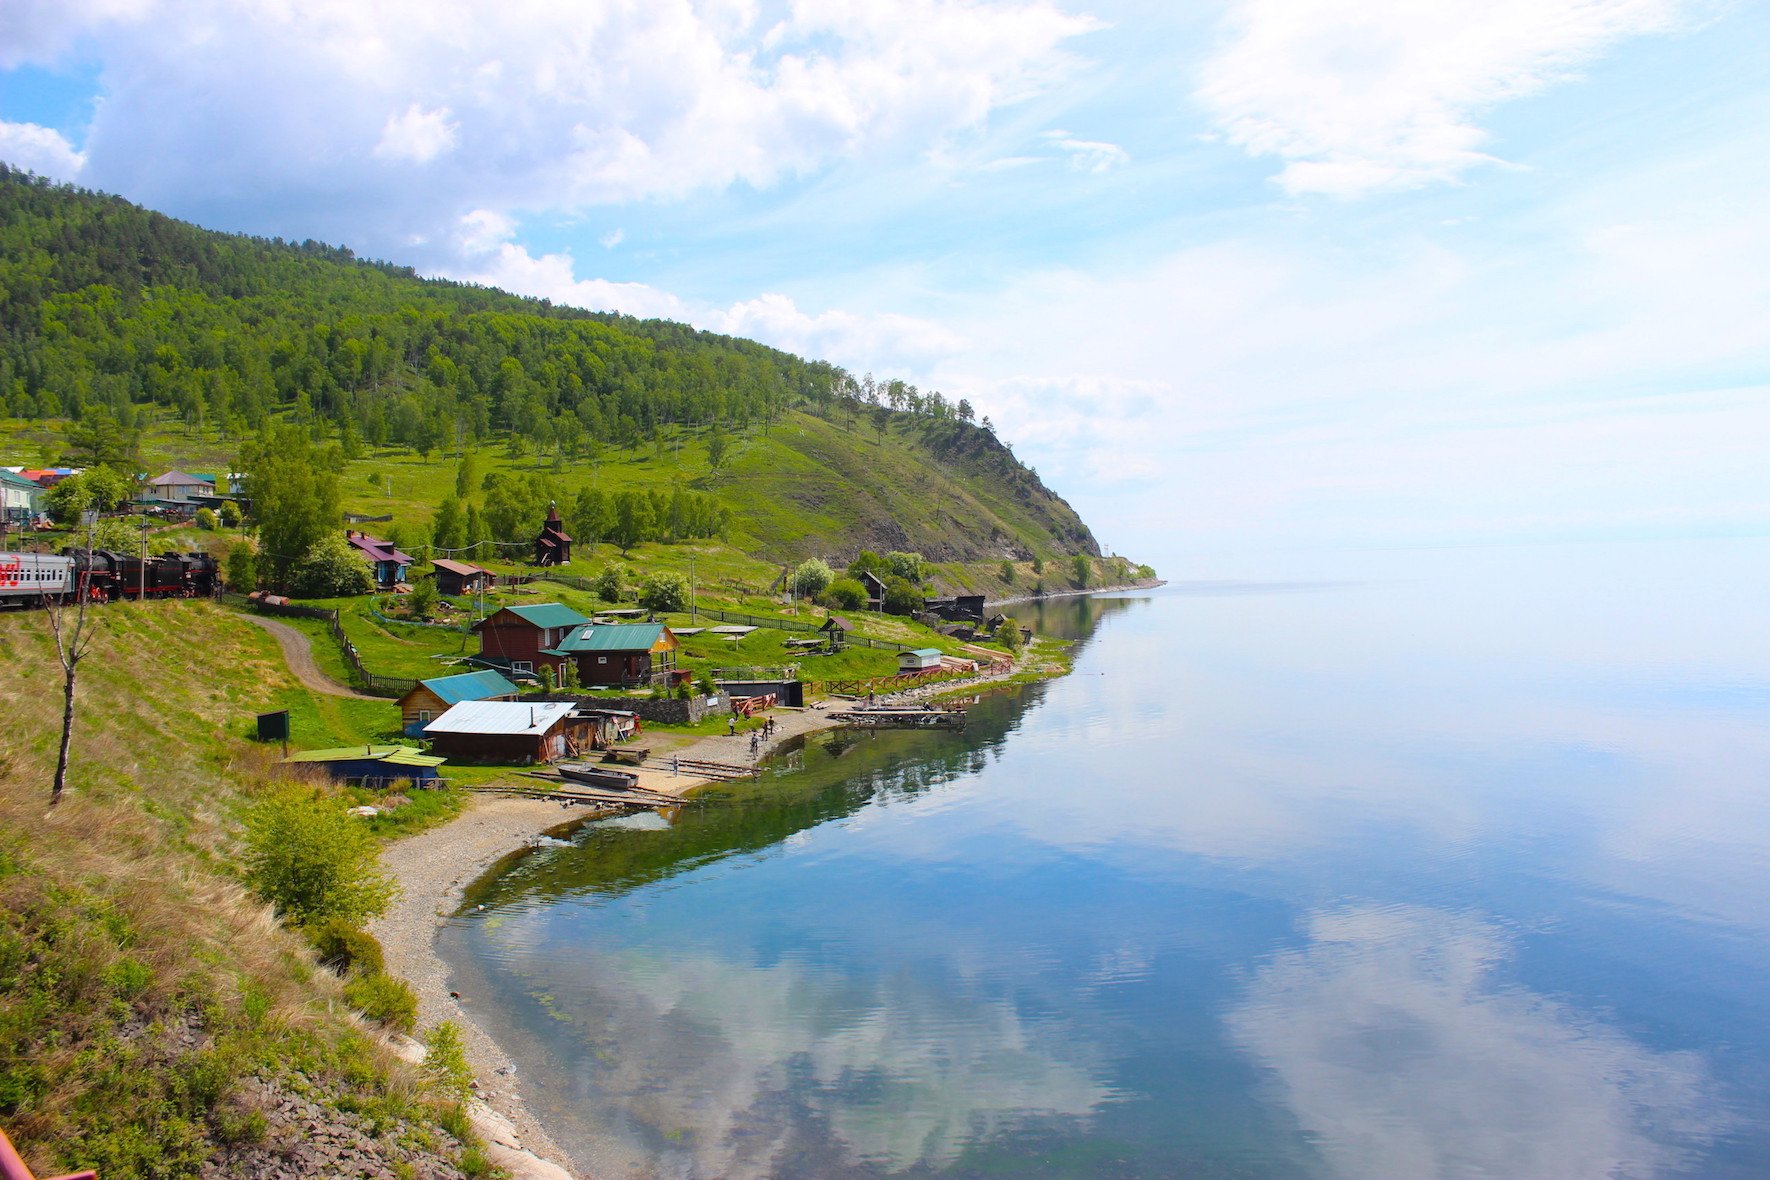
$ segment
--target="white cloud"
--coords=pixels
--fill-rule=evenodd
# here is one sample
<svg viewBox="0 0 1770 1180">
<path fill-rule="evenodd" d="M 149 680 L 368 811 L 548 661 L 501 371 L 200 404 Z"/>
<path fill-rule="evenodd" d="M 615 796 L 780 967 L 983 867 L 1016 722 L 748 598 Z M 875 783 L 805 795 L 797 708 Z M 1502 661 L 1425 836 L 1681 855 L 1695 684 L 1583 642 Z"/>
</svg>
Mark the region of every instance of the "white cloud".
<svg viewBox="0 0 1770 1180">
<path fill-rule="evenodd" d="M 87 136 L 88 180 L 161 208 L 232 227 L 343 238 L 372 251 L 419 235 L 435 241 L 468 208 L 533 213 L 644 199 L 671 199 L 739 184 L 761 189 L 859 155 L 913 159 L 981 126 L 993 111 L 1053 85 L 1073 66 L 1064 46 L 1095 25 L 1044 0 L 914 0 L 886 7 L 849 0 L 800 0 L 772 19 L 748 3 L 517 0 L 491 8 L 465 0 L 397 0 L 371 5 L 335 0 L 292 6 L 272 0 L 139 0 L 61 14 L 45 5 L 11 17 L 20 37 L 16 60 L 54 61 L 74 44 L 101 64 L 104 93 Z M 386 159 L 426 164 L 427 184 L 413 187 Z"/>
<path fill-rule="evenodd" d="M 0 159 L 43 176 L 62 181 L 72 181 L 78 178 L 86 162 L 86 157 L 56 130 L 29 123 L 17 123 L 0 120 Z"/>
<path fill-rule="evenodd" d="M 1286 163 L 1278 181 L 1290 192 L 1351 196 L 1453 181 L 1470 169 L 1496 160 L 1483 150 L 1489 136 L 1475 121 L 1491 107 L 1548 88 L 1623 38 L 1668 30 L 1676 22 L 1679 0 L 1497 0 L 1475 5 L 1456 0 L 1376 0 L 1351 7 L 1336 0 L 1236 0 L 1223 22 L 1224 44 L 1203 69 L 1196 96 L 1232 143 L 1257 156 L 1277 156 Z"/>
<path fill-rule="evenodd" d="M 1068 154 L 1070 166 L 1076 170 L 1096 174 L 1105 173 L 1128 164 L 1131 156 L 1118 145 L 1109 142 L 1080 139 L 1063 130 L 1054 130 L 1045 133 L 1043 137 L 1054 146 Z"/>
<path fill-rule="evenodd" d="M 784 293 L 766 293 L 722 307 L 692 303 L 650 285 L 577 277 L 575 259 L 568 251 L 535 256 L 514 240 L 518 227 L 510 217 L 482 208 L 461 218 L 455 240 L 461 261 L 444 269 L 449 277 L 591 310 L 616 311 L 642 318 L 669 318 L 711 331 L 754 339 L 807 357 L 827 359 L 854 369 L 893 373 L 929 368 L 966 347 L 959 334 L 931 320 L 891 313 L 864 314 L 837 309 L 808 314 Z"/>
<path fill-rule="evenodd" d="M 426 111 L 413 102 L 403 113 L 390 116 L 373 151 L 375 156 L 423 164 L 454 148 L 458 124 L 449 121 L 450 112 L 447 107 Z"/>
<path fill-rule="evenodd" d="M 600 244 L 606 249 L 613 249 L 618 246 L 624 241 L 625 231 L 618 227 L 603 234 L 599 239 Z"/>
<path fill-rule="evenodd" d="M 1719 1129 L 1704 1103 L 1705 1078 L 1695 1055 L 1655 1052 L 1536 993 L 1491 983 L 1490 976 L 1509 950 L 1499 931 L 1479 921 L 1420 908 L 1386 906 L 1317 915 L 1306 948 L 1279 954 L 1255 975 L 1243 1004 L 1228 1017 L 1231 1030 L 1261 1064 L 1273 1072 L 1299 1124 L 1335 1174 L 1349 1178 L 1503 1176 L 1516 1180 L 1562 1180 L 1569 1177 L 1642 1178 L 1664 1174 L 1682 1162 L 1678 1141 L 1700 1141 Z"/>
</svg>

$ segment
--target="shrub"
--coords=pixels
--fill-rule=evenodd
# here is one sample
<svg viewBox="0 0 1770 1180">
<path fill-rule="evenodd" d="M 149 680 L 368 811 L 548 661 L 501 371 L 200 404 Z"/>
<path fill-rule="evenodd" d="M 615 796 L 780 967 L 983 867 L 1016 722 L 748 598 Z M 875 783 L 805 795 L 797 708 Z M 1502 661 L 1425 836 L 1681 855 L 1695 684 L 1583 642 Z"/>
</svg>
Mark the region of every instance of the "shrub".
<svg viewBox="0 0 1770 1180">
<path fill-rule="evenodd" d="M 249 593 L 257 587 L 257 567 L 255 551 L 249 543 L 240 540 L 230 548 L 227 556 L 225 582 L 234 593 Z"/>
<path fill-rule="evenodd" d="M 1005 560 L 1001 563 L 1000 572 L 1000 577 L 1003 582 L 1008 585 L 1014 584 L 1016 576 L 1016 570 L 1012 561 Z"/>
<path fill-rule="evenodd" d="M 890 568 L 885 559 L 875 552 L 863 549 L 848 566 L 847 572 L 856 578 L 863 573 L 870 573 L 882 578 L 890 572 Z"/>
<path fill-rule="evenodd" d="M 281 917 L 303 925 L 339 917 L 355 924 L 384 912 L 397 887 L 380 869 L 377 842 L 367 827 L 329 800 L 289 789 L 253 806 L 246 820 L 246 882 L 253 891 L 276 907 Z"/>
<path fill-rule="evenodd" d="M 886 579 L 883 607 L 886 613 L 907 616 L 913 614 L 922 608 L 924 600 L 917 588 L 904 578 L 894 575 Z"/>
<path fill-rule="evenodd" d="M 215 511 L 206 507 L 197 509 L 194 519 L 197 527 L 205 531 L 214 531 L 218 524 L 218 518 Z"/>
<path fill-rule="evenodd" d="M 222 525 L 227 528 L 238 528 L 243 518 L 243 514 L 238 504 L 231 500 L 223 500 L 219 510 L 219 518 Z"/>
<path fill-rule="evenodd" d="M 322 965 L 340 974 L 349 972 L 372 973 L 384 971 L 385 967 L 382 947 L 375 937 L 348 920 L 334 917 L 316 923 L 303 929 L 303 933 L 317 952 Z"/>
<path fill-rule="evenodd" d="M 469 1097 L 473 1079 L 459 1028 L 452 1022 L 445 1021 L 432 1028 L 427 1038 L 428 1048 L 424 1064 L 426 1075 L 443 1090 L 464 1101 Z"/>
<path fill-rule="evenodd" d="M 866 587 L 857 578 L 843 577 L 831 582 L 825 593 L 828 604 L 838 609 L 853 610 L 863 609 L 867 603 Z"/>
<path fill-rule="evenodd" d="M 1033 574 L 1042 574 L 1044 570 L 1043 558 L 1035 554 L 1031 561 L 1031 566 Z"/>
<path fill-rule="evenodd" d="M 651 610 L 659 612 L 679 612 L 687 609 L 690 590 L 687 578 L 679 573 L 659 572 L 647 578 L 641 590 L 639 600 L 641 604 Z"/>
<path fill-rule="evenodd" d="M 373 574 L 342 534 L 331 533 L 314 543 L 293 570 L 292 585 L 297 596 L 315 598 L 338 597 L 372 593 L 374 589 Z"/>
<path fill-rule="evenodd" d="M 926 566 L 921 553 L 893 551 L 886 554 L 885 559 L 890 573 L 914 584 L 919 584 L 926 579 Z"/>
<path fill-rule="evenodd" d="M 834 574 L 828 564 L 817 558 L 811 558 L 803 562 L 793 570 L 790 581 L 791 588 L 795 595 L 803 597 L 814 597 L 824 591 L 834 579 Z"/>
<path fill-rule="evenodd" d="M 1017 652 L 1021 649 L 1023 638 L 1019 625 L 1016 619 L 1010 617 L 1005 619 L 993 632 L 993 639 L 1010 652 Z"/>
<path fill-rule="evenodd" d="M 345 984 L 344 993 L 346 1001 L 368 1018 L 396 1031 L 410 1033 L 416 1028 L 417 1000 L 412 988 L 403 980 L 381 971 L 373 971 L 353 977 Z"/>
<path fill-rule="evenodd" d="M 1072 579 L 1078 588 L 1086 588 L 1090 583 L 1092 572 L 1092 566 L 1086 554 L 1077 554 L 1072 557 L 1071 562 Z"/>
<path fill-rule="evenodd" d="M 555 687 L 555 672 L 552 666 L 544 664 L 538 670 L 538 676 L 543 692 L 552 692 Z"/>
<path fill-rule="evenodd" d="M 419 579 L 413 586 L 412 592 L 405 597 L 405 604 L 411 617 L 419 619 L 427 619 L 436 607 L 439 597 L 436 581 L 434 577 Z"/>
<path fill-rule="evenodd" d="M 622 569 L 618 566 L 610 565 L 598 574 L 593 581 L 593 590 L 601 600 L 612 603 L 623 601 L 625 586 L 625 581 Z"/>
</svg>

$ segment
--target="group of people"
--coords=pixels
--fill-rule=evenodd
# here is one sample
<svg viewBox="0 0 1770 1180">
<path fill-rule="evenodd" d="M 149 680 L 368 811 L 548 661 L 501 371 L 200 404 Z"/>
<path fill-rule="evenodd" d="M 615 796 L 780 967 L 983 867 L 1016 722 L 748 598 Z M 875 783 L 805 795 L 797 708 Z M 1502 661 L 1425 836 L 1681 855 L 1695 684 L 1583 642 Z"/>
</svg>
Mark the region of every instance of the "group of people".
<svg viewBox="0 0 1770 1180">
<path fill-rule="evenodd" d="M 750 752 L 753 758 L 759 753 L 761 742 L 765 739 L 771 739 L 778 725 L 773 718 L 764 718 L 761 728 L 750 732 Z M 736 732 L 736 719 L 735 714 L 728 718 L 728 735 L 735 736 Z"/>
</svg>

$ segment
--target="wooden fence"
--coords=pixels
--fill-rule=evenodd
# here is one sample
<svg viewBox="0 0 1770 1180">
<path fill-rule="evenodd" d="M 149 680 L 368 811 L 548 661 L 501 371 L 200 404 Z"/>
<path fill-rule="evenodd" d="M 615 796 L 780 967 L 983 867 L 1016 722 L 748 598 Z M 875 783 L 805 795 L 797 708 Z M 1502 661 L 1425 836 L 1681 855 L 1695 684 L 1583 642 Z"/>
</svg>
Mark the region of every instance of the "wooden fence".
<svg viewBox="0 0 1770 1180">
<path fill-rule="evenodd" d="M 362 662 L 352 642 L 342 628 L 339 612 L 333 609 L 249 599 L 238 594 L 225 594 L 222 601 L 240 608 L 252 610 L 262 615 L 314 619 L 325 623 L 329 634 L 337 645 L 348 669 L 355 687 L 370 695 L 394 698 L 401 697 L 419 683 L 415 678 L 385 676 L 370 672 Z"/>
</svg>

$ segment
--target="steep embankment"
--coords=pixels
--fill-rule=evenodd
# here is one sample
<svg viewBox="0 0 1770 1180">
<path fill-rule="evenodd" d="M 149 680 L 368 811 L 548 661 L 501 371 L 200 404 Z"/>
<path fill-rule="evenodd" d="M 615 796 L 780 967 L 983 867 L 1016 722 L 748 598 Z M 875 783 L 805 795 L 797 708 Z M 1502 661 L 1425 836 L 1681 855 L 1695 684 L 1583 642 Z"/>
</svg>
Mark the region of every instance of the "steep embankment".
<svg viewBox="0 0 1770 1180">
<path fill-rule="evenodd" d="M 271 637 L 208 603 L 156 603 L 141 607 L 114 604 L 94 613 L 102 632 L 82 665 L 69 794 L 52 810 L 47 803 L 61 720 L 60 669 L 41 612 L 0 615 L 0 620 L 0 861 L 0 1120 L 40 1175 L 92 1166 L 107 1180 L 141 1177 L 399 1174 L 463 1176 L 461 1148 L 442 1124 L 463 1126 L 345 1005 L 339 980 L 314 966 L 312 953 L 239 885 L 234 874 L 239 813 L 264 787 L 266 757 L 243 739 L 255 711 L 291 706 L 299 733 L 349 730 L 335 711 L 359 707 L 344 699 L 313 700 L 293 684 Z"/>
</svg>

